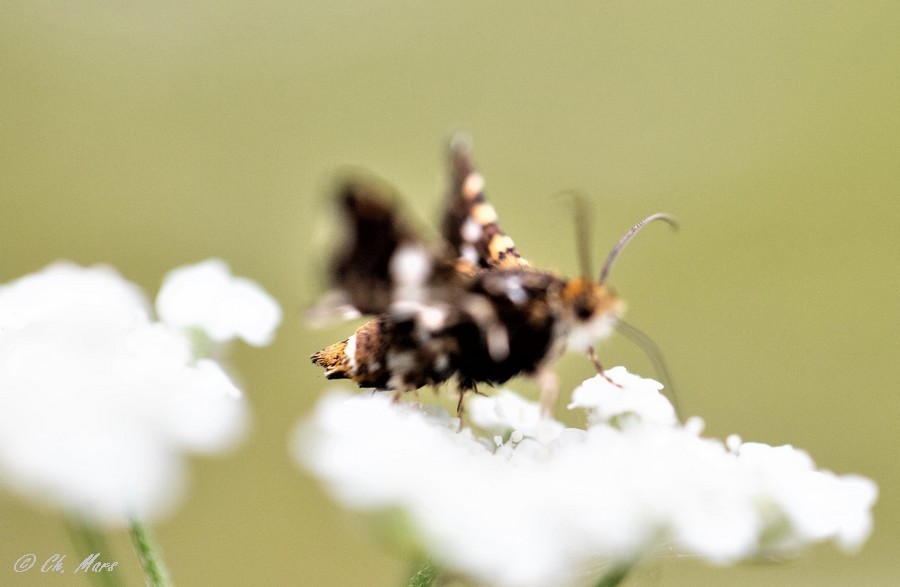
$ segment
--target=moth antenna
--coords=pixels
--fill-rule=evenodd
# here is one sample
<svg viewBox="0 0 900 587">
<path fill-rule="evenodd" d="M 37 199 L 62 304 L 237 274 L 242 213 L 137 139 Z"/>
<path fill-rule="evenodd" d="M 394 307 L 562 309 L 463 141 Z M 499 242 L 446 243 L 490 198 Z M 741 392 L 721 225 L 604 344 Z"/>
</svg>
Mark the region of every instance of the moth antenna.
<svg viewBox="0 0 900 587">
<path fill-rule="evenodd" d="M 609 254 L 601 270 L 599 278 L 599 284 L 604 284 L 613 263 L 621 251 L 635 235 L 646 225 L 656 220 L 661 220 L 666 222 L 671 225 L 676 230 L 678 225 L 675 219 L 670 215 L 663 213 L 657 213 L 649 216 L 637 224 L 627 233 L 623 236 Z"/>
<path fill-rule="evenodd" d="M 557 198 L 568 197 L 571 204 L 575 229 L 576 243 L 579 262 L 582 277 L 587 277 L 593 274 L 590 257 L 591 241 L 591 224 L 592 216 L 588 199 L 583 192 L 573 189 L 568 189 L 556 193 L 553 197 Z"/>
<path fill-rule="evenodd" d="M 616 321 L 615 327 L 618 332 L 633 342 L 644 351 L 653 364 L 656 372 L 668 393 L 677 416 L 681 421 L 681 413 L 677 399 L 674 382 L 660 349 L 648 335 L 633 325 L 620 319 Z"/>
</svg>

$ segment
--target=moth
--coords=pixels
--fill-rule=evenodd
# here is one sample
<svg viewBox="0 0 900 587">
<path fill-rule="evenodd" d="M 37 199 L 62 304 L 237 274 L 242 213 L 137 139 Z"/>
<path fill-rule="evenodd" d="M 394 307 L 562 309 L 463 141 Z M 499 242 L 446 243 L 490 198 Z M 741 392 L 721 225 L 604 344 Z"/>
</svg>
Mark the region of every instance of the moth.
<svg viewBox="0 0 900 587">
<path fill-rule="evenodd" d="M 485 181 L 472 164 L 469 140 L 458 136 L 449 142 L 449 183 L 441 229 L 444 242 L 438 245 L 427 242 L 399 214 L 396 196 L 386 187 L 370 180 L 348 180 L 341 185 L 336 196 L 349 235 L 335 255 L 331 268 L 332 284 L 344 305 L 373 318 L 347 338 L 311 355 L 312 363 L 325 369 L 327 379 L 349 379 L 360 387 L 392 391 L 396 394 L 457 379 L 460 414 L 466 392 L 478 392 L 478 384 L 497 385 L 519 375 L 534 376 L 539 383 L 542 413 L 551 415 L 559 392 L 553 365 L 567 348 L 587 353 L 599 373 L 604 372 L 592 345 L 609 336 L 625 309 L 622 300 L 606 282 L 611 265 L 624 246 L 645 225 L 657 219 L 675 224 L 667 214 L 652 214 L 633 227 L 611 251 L 596 281 L 586 274 L 570 279 L 531 266 L 519 253 L 512 239 L 499 228 L 497 212 L 485 198 Z"/>
</svg>

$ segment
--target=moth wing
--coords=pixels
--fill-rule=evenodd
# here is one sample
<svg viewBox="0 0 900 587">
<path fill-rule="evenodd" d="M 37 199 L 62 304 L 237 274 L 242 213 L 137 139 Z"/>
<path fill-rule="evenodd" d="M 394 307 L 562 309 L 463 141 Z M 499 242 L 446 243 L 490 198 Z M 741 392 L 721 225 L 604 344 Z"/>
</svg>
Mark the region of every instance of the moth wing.
<svg viewBox="0 0 900 587">
<path fill-rule="evenodd" d="M 466 136 L 458 135 L 451 140 L 449 152 L 450 182 L 442 225 L 443 236 L 461 263 L 485 269 L 530 267 L 529 263 L 519 254 L 512 239 L 498 226 L 496 210 L 485 198 L 483 177 L 474 167 L 470 153 L 470 142 Z"/>
<path fill-rule="evenodd" d="M 459 288 L 463 276 L 458 274 L 453 262 L 436 254 L 400 215 L 397 196 L 389 187 L 372 179 L 346 181 L 338 191 L 337 197 L 346 230 L 346 235 L 332 262 L 331 270 L 332 286 L 338 293 L 331 296 L 362 314 L 396 313 L 401 302 L 452 297 L 452 290 Z"/>
<path fill-rule="evenodd" d="M 421 240 L 398 213 L 397 199 L 391 189 L 370 179 L 360 180 L 354 179 L 344 182 L 338 191 L 337 198 L 343 223 L 346 227 L 346 235 L 332 262 L 331 271 L 332 285 L 348 304 L 363 314 L 378 314 L 387 311 L 391 304 L 395 281 L 392 269 L 392 260 L 397 252 L 405 247 L 415 247 L 423 251 L 425 263 L 431 261 Z"/>
</svg>

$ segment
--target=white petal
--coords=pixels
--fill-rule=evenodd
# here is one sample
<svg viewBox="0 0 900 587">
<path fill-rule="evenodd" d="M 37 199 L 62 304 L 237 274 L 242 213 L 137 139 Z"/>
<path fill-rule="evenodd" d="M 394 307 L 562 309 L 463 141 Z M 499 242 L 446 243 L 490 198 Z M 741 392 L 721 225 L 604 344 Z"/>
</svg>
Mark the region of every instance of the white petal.
<svg viewBox="0 0 900 587">
<path fill-rule="evenodd" d="M 227 264 L 218 259 L 211 259 L 200 263 L 175 269 L 167 274 L 156 300 L 157 313 L 163 322 L 179 328 L 200 328 L 215 342 L 224 342 L 238 337 L 255 346 L 264 346 L 270 342 L 282 318 L 281 309 L 271 296 L 258 284 L 248 279 L 232 276 Z"/>
</svg>

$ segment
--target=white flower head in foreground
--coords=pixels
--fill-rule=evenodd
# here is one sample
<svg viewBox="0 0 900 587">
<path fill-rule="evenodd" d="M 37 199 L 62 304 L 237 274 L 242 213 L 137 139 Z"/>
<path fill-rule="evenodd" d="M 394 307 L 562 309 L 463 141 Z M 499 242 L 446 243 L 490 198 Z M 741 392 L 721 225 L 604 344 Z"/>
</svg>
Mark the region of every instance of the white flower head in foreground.
<svg viewBox="0 0 900 587">
<path fill-rule="evenodd" d="M 569 584 L 645 558 L 658 551 L 695 556 L 717 564 L 729 564 L 746 558 L 786 554 L 813 541 L 832 540 L 843 549 L 856 549 L 868 538 L 877 487 L 868 479 L 816 470 L 808 454 L 788 446 L 774 447 L 731 439 L 728 444 L 700 437 L 701 420 L 680 425 L 657 383 L 616 368 L 607 372 L 622 388 L 597 375 L 575 391 L 570 409 L 585 409 L 589 424 L 586 430 L 566 428 L 559 422 L 541 421 L 538 406 L 509 392 L 473 398 L 466 408 L 473 424 L 488 434 L 483 439 L 470 429 L 457 430 L 457 422 L 442 411 L 424 410 L 411 403 L 392 404 L 386 395 L 326 395 L 310 419 L 299 426 L 294 440 L 298 459 L 324 481 L 337 500 L 351 508 L 372 512 L 401 512 L 420 548 L 440 565 L 486 584 L 517 586 Z"/>
<path fill-rule="evenodd" d="M 246 278 L 233 276 L 227 264 L 220 259 L 210 259 L 197 264 L 178 268 L 167 273 L 156 301 L 157 312 L 161 320 L 171 325 L 182 328 L 197 328 L 203 331 L 215 342 L 220 343 L 239 337 L 253 346 L 264 346 L 270 343 L 282 316 L 280 307 L 263 288 L 253 281 Z"/>
<path fill-rule="evenodd" d="M 188 333 L 152 319 L 149 302 L 139 288 L 105 266 L 88 268 L 60 263 L 0 287 L 0 477 L 11 489 L 78 514 L 97 524 L 122 524 L 132 516 L 146 519 L 161 515 L 173 506 L 184 484 L 184 453 L 214 453 L 228 448 L 240 438 L 248 415 L 244 398 L 217 362 L 193 356 Z"/>
</svg>

